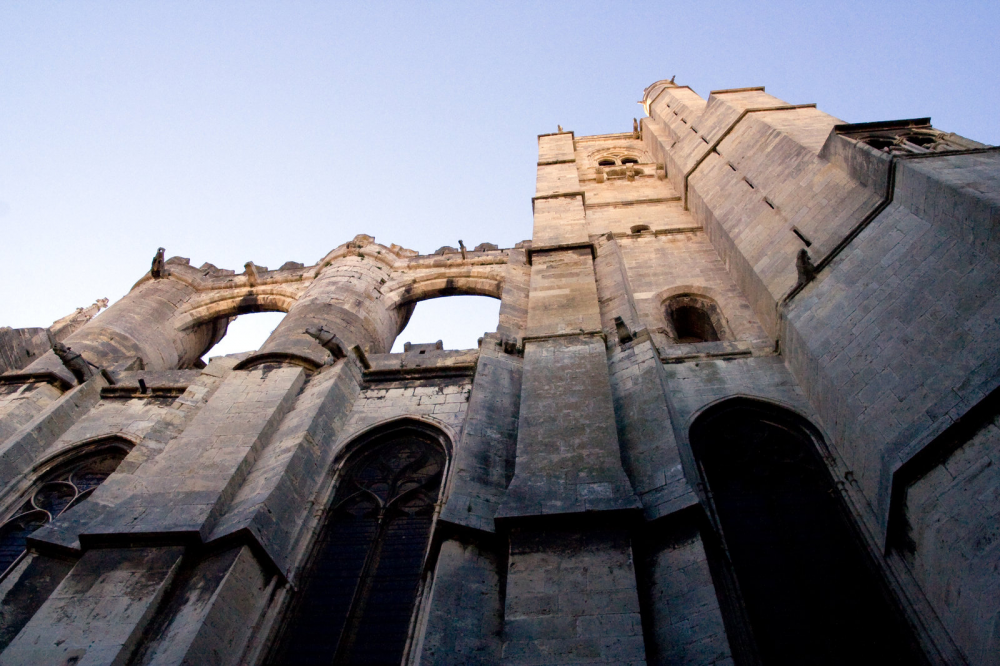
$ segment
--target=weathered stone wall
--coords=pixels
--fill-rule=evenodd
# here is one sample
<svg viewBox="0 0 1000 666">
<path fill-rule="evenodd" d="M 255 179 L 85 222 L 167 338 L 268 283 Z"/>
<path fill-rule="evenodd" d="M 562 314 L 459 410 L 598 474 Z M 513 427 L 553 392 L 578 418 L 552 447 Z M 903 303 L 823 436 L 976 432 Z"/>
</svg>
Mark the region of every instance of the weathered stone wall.
<svg viewBox="0 0 1000 666">
<path fill-rule="evenodd" d="M 417 662 L 421 664 L 488 665 L 500 663 L 502 646 L 501 636 L 504 624 L 504 611 L 499 593 L 502 582 L 502 570 L 505 558 L 495 542 L 488 541 L 484 544 L 471 539 L 455 537 L 442 543 L 437 559 L 426 625 L 423 629 Z"/>
<path fill-rule="evenodd" d="M 659 665 L 699 665 L 730 666 L 733 662 L 715 586 L 700 532 L 694 522 L 686 520 L 659 523 L 644 536 L 637 546 L 640 592 L 647 627 L 649 663 Z"/>
<path fill-rule="evenodd" d="M 511 534 L 504 630 L 503 664 L 575 663 L 580 664 L 608 663 L 637 666 L 646 662 L 631 544 L 625 530 L 589 527 L 585 531 L 548 529 L 515 529 Z"/>
<path fill-rule="evenodd" d="M 0 656 L 0 664 L 10 665 L 35 664 L 78 664 L 90 666 L 101 664 L 126 663 L 138 645 L 144 630 L 153 618 L 157 605 L 176 576 L 183 550 L 179 547 L 160 548 L 93 549 L 87 552 Z"/>
<path fill-rule="evenodd" d="M 0 327 L 0 374 L 6 372 L 20 369 L 28 365 L 51 348 L 51 340 L 47 329 L 41 328 L 29 328 L 13 329 L 9 327 Z"/>
<path fill-rule="evenodd" d="M 792 375 L 778 382 L 753 375 L 697 378 L 698 372 L 685 371 L 667 382 L 675 419 L 694 412 L 736 381 L 730 392 L 767 397 L 766 385 L 790 387 L 772 395 L 826 429 L 836 461 L 830 461 L 875 548 L 883 548 L 897 470 L 996 387 L 997 356 L 987 341 L 995 337 L 995 245 L 987 240 L 996 224 L 996 152 L 975 148 L 968 154 L 930 154 L 895 157 L 830 132 L 837 121 L 809 107 L 787 105 L 757 89 L 715 92 L 706 103 L 695 99 L 691 91 L 660 82 L 646 92 L 650 119 L 643 124 L 644 140 L 654 158 L 666 160 L 670 178 L 768 333 L 777 337 Z M 938 615 L 955 617 L 938 591 L 945 580 L 951 590 L 975 584 L 975 574 L 924 570 L 916 577 Z M 968 609 L 960 622 L 976 639 L 966 637 L 966 660 L 992 640 L 990 623 L 971 622 Z M 817 280 L 803 289 L 795 255 L 805 247 L 820 271 Z M 930 517 L 914 515 L 911 528 L 922 534 Z M 939 656 L 951 649 L 942 644 Z"/>
<path fill-rule="evenodd" d="M 507 250 L 488 244 L 424 255 L 359 234 L 309 267 L 291 261 L 274 271 L 248 261 L 242 274 L 172 257 L 159 277 L 143 276 L 129 294 L 98 317 L 65 317 L 59 335 L 89 362 L 106 370 L 81 384 L 49 349 L 49 335 L 0 328 L 0 434 L 0 507 L 5 521 L 48 471 L 113 441 L 130 450 L 113 474 L 88 497 L 27 538 L 28 551 L 0 580 L 0 664 L 262 664 L 302 586 L 318 534 L 328 520 L 346 459 L 394 429 L 433 434 L 448 457 L 439 497 L 427 505 L 433 521 L 405 650 L 405 664 L 730 664 L 753 649 L 710 495 L 691 447 L 690 431 L 699 415 L 732 399 L 748 400 L 791 411 L 815 426 L 822 459 L 874 571 L 880 572 L 931 664 L 994 664 L 1000 651 L 997 449 L 1000 431 L 993 408 L 1000 379 L 997 227 L 1000 221 L 998 152 L 954 136 L 941 152 L 882 151 L 859 141 L 868 126 L 846 125 L 809 105 L 791 105 L 757 88 L 713 92 L 706 101 L 689 88 L 661 80 L 647 89 L 639 131 L 584 137 L 565 131 L 539 136 L 533 238 Z M 404 354 L 386 353 L 420 300 L 458 294 L 500 298 L 499 324 L 474 350 L 450 351 L 415 344 Z M 238 314 L 260 311 L 288 313 L 260 351 L 199 362 Z M 669 299 L 690 293 L 712 304 L 719 340 L 699 342 L 675 334 L 666 309 Z M 305 328 L 323 327 L 340 341 L 324 348 Z"/>
<path fill-rule="evenodd" d="M 158 616 L 159 622 L 147 632 L 150 638 L 142 651 L 131 663 L 139 665 L 176 664 L 199 664 L 221 666 L 241 664 L 243 650 L 255 625 L 247 620 L 259 613 L 268 599 L 269 579 L 247 547 L 243 546 L 209 556 L 189 570 L 180 570 L 170 595 Z"/>
<path fill-rule="evenodd" d="M 1000 417 L 995 413 L 971 437 L 922 477 L 909 486 L 905 495 L 906 544 L 900 544 L 915 576 L 944 623 L 971 663 L 996 664 L 1000 654 L 1000 583 L 995 575 L 1000 565 L 1000 508 L 997 503 L 1000 495 Z"/>
</svg>

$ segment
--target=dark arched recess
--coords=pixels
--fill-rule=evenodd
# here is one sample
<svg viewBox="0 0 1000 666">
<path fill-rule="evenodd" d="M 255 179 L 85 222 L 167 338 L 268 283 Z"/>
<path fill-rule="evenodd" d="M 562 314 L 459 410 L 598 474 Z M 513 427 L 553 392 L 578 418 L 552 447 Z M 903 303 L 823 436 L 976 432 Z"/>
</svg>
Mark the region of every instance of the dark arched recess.
<svg viewBox="0 0 1000 666">
<path fill-rule="evenodd" d="M 404 420 L 363 438 L 345 461 L 325 523 L 298 584 L 298 590 L 285 615 L 279 637 L 270 653 L 267 664 L 399 664 L 402 658 L 417 597 L 434 516 L 447 461 L 445 434 L 417 421 Z"/>
<path fill-rule="evenodd" d="M 821 435 L 808 421 L 788 410 L 756 400 L 735 398 L 708 409 L 691 425 L 690 440 L 708 494 L 713 520 L 719 532 L 719 567 L 727 581 L 721 581 L 731 641 L 738 663 L 839 665 L 844 664 L 920 664 L 925 662 L 897 606 L 862 541 L 820 455 Z"/>
</svg>

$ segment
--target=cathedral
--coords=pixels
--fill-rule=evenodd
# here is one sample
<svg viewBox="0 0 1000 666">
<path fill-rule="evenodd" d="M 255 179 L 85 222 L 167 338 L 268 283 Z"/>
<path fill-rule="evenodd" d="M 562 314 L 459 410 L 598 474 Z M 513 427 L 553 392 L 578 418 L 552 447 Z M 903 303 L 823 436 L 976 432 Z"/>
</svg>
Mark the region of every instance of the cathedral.
<svg viewBox="0 0 1000 666">
<path fill-rule="evenodd" d="M 505 249 L 478 238 L 427 255 L 360 233 L 308 266 L 290 261 L 274 269 L 248 262 L 240 273 L 157 251 L 151 267 L 117 303 L 98 302 L 45 328 L 0 330 L 0 666 L 405 664 L 532 665 L 554 664 L 679 665 L 1000 664 L 1000 236 L 1000 150 L 934 127 L 929 118 L 847 124 L 815 107 L 778 100 L 760 87 L 712 91 L 707 97 L 666 79 L 642 92 L 643 116 L 623 132 L 579 137 L 567 129 L 539 136 L 532 238 Z M 449 350 L 430 340 L 389 353 L 418 302 L 455 295 L 489 296 L 500 300 L 499 322 L 473 349 Z M 261 348 L 202 361 L 236 316 L 263 311 L 287 313 Z"/>
</svg>

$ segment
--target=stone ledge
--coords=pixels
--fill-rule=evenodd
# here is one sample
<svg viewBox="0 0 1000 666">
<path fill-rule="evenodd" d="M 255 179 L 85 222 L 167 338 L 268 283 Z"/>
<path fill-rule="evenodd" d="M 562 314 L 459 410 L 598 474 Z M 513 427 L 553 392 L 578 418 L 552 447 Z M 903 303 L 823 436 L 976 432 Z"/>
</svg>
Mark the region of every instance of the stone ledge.
<svg viewBox="0 0 1000 666">
<path fill-rule="evenodd" d="M 753 341 L 728 341 L 693 343 L 668 345 L 658 344 L 657 351 L 661 362 L 665 364 L 683 363 L 704 360 L 721 360 L 753 356 L 764 356 L 775 355 L 774 344 L 769 340 L 757 340 Z"/>
<path fill-rule="evenodd" d="M 532 265 L 533 254 L 581 249 L 589 249 L 591 253 L 592 258 L 596 260 L 596 250 L 593 242 L 587 241 L 586 242 L 568 243 L 563 244 L 547 245 L 526 248 L 526 260 L 527 264 Z"/>
</svg>

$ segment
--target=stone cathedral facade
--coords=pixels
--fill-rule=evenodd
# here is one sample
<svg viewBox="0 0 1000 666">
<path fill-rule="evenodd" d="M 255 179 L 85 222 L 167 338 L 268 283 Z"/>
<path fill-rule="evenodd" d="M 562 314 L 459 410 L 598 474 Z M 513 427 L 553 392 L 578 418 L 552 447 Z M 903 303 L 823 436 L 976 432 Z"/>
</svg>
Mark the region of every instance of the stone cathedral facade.
<svg viewBox="0 0 1000 666">
<path fill-rule="evenodd" d="M 360 234 L 309 266 L 290 262 L 274 270 L 248 262 L 241 273 L 159 254 L 128 295 L 95 316 L 101 302 L 46 329 L 0 329 L 0 600 L 0 665 L 221 664 L 1000 664 L 1000 221 L 1000 151 L 931 126 L 929 118 L 848 125 L 808 104 L 789 104 L 757 88 L 713 91 L 706 99 L 671 80 L 645 89 L 643 119 L 629 132 L 577 138 L 570 130 L 539 136 L 533 237 L 512 248 L 447 246 L 428 256 Z M 459 293 L 500 299 L 499 326 L 470 351 L 413 343 L 401 354 L 388 353 L 417 302 Z M 201 361 L 235 316 L 262 310 L 288 313 L 259 351 Z"/>
</svg>

